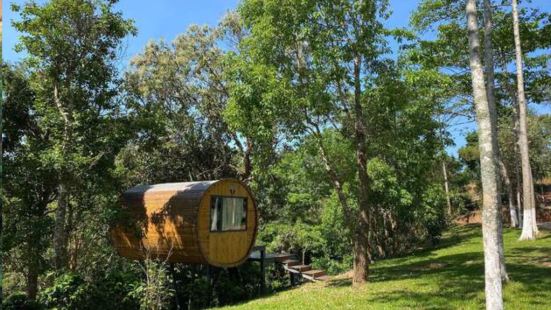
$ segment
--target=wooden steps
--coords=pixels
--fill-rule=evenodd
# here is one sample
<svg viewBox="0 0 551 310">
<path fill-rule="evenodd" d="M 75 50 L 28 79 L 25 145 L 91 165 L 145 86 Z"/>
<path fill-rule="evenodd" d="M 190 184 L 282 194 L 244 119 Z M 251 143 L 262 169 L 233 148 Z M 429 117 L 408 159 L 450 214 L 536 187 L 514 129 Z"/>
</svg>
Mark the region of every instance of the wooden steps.
<svg viewBox="0 0 551 310">
<path fill-rule="evenodd" d="M 301 265 L 301 262 L 297 260 L 293 259 L 285 259 L 287 260 L 283 260 L 281 263 L 286 265 L 287 267 L 291 267 Z"/>
<path fill-rule="evenodd" d="M 297 260 L 286 260 L 282 262 L 286 270 L 292 274 L 298 274 L 303 278 L 310 281 L 325 281 L 329 279 L 323 270 L 314 270 L 311 265 L 306 265 L 302 264 Z"/>
<path fill-rule="evenodd" d="M 306 265 L 296 258 L 296 256 L 291 254 L 282 253 L 280 254 L 275 254 L 274 257 L 275 262 L 282 264 L 285 270 L 287 270 L 290 274 L 299 275 L 304 279 L 311 281 L 326 281 L 330 279 L 323 270 L 319 270 L 313 269 L 311 265 Z"/>
<path fill-rule="evenodd" d="M 291 267 L 293 268 L 291 269 L 294 269 L 300 272 L 303 272 L 311 270 L 313 268 L 309 265 L 296 265 Z"/>
<path fill-rule="evenodd" d="M 284 253 L 280 253 L 278 254 L 274 254 L 273 257 L 276 262 L 281 263 L 286 260 L 292 259 L 296 256 L 289 254 Z"/>
</svg>

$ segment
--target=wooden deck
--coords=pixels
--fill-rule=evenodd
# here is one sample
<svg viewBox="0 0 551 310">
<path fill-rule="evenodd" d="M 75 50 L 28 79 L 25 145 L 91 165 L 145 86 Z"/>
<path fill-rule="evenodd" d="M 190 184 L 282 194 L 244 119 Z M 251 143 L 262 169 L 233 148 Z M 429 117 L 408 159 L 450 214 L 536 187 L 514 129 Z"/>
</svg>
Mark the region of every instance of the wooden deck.
<svg viewBox="0 0 551 310">
<path fill-rule="evenodd" d="M 265 253 L 265 246 L 255 246 L 252 251 L 248 260 L 261 262 L 261 269 L 264 270 L 265 263 L 276 264 L 281 264 L 286 271 L 289 272 L 291 279 L 291 284 L 293 285 L 298 281 L 295 281 L 297 277 L 313 282 L 322 281 L 326 281 L 330 279 L 323 270 L 319 270 L 313 269 L 311 265 L 305 265 L 294 255 L 287 253 Z"/>
</svg>

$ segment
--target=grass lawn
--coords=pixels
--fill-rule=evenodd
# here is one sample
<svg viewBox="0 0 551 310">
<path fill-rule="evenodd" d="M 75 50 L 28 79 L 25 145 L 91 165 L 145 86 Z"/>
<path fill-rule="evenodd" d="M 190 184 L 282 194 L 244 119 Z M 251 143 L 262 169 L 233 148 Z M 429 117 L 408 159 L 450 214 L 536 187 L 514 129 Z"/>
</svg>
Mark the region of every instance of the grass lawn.
<svg viewBox="0 0 551 310">
<path fill-rule="evenodd" d="M 361 288 L 352 288 L 348 279 L 342 276 L 325 283 L 309 283 L 296 288 L 223 309 L 280 309 L 285 310 L 300 309 L 484 309 L 484 282 L 482 243 L 480 226 L 454 227 L 447 233 L 441 245 L 436 249 L 421 252 L 405 257 L 380 261 L 372 265 L 370 283 Z M 551 309 L 551 234 L 544 231 L 537 241 L 521 242 L 517 241 L 521 231 L 506 229 L 504 236 L 507 268 L 512 281 L 505 286 L 504 298 L 507 309 Z"/>
</svg>

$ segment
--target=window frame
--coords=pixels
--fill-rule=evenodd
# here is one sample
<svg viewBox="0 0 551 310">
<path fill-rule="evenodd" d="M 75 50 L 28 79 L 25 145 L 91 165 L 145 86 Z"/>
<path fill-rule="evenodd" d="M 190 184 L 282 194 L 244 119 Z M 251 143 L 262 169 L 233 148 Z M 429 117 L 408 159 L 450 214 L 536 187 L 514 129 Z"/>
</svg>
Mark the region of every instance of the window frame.
<svg viewBox="0 0 551 310">
<path fill-rule="evenodd" d="M 218 195 L 211 195 L 211 199 L 209 207 L 209 232 L 212 233 L 217 233 L 236 232 L 240 232 L 247 231 L 248 227 L 248 197 L 240 196 Z M 244 228 L 240 229 L 220 230 L 212 230 L 212 213 L 213 205 L 215 202 L 216 197 L 217 198 L 240 198 L 244 200 L 245 214 L 245 223 Z M 223 209 L 223 205 L 222 203 L 222 207 Z"/>
</svg>

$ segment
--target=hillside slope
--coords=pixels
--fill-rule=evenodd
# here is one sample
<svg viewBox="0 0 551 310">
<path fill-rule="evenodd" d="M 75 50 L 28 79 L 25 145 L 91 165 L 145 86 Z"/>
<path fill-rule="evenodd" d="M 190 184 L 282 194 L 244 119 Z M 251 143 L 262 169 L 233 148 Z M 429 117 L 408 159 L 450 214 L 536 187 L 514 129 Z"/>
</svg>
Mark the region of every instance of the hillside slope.
<svg viewBox="0 0 551 310">
<path fill-rule="evenodd" d="M 223 308 L 226 309 L 403 309 L 480 309 L 484 307 L 483 256 L 482 258 L 481 231 L 479 226 L 470 225 L 454 228 L 448 232 L 439 248 L 420 252 L 410 256 L 386 260 L 375 263 L 372 268 L 369 284 L 362 288 L 356 289 L 350 287 L 350 281 L 344 274 L 327 283 L 312 283 L 242 304 Z M 551 234 L 544 231 L 539 239 L 533 242 L 517 242 L 520 231 L 505 229 L 505 238 L 507 266 L 512 281 L 505 286 L 505 304 L 508 309 L 551 309 Z"/>
</svg>

